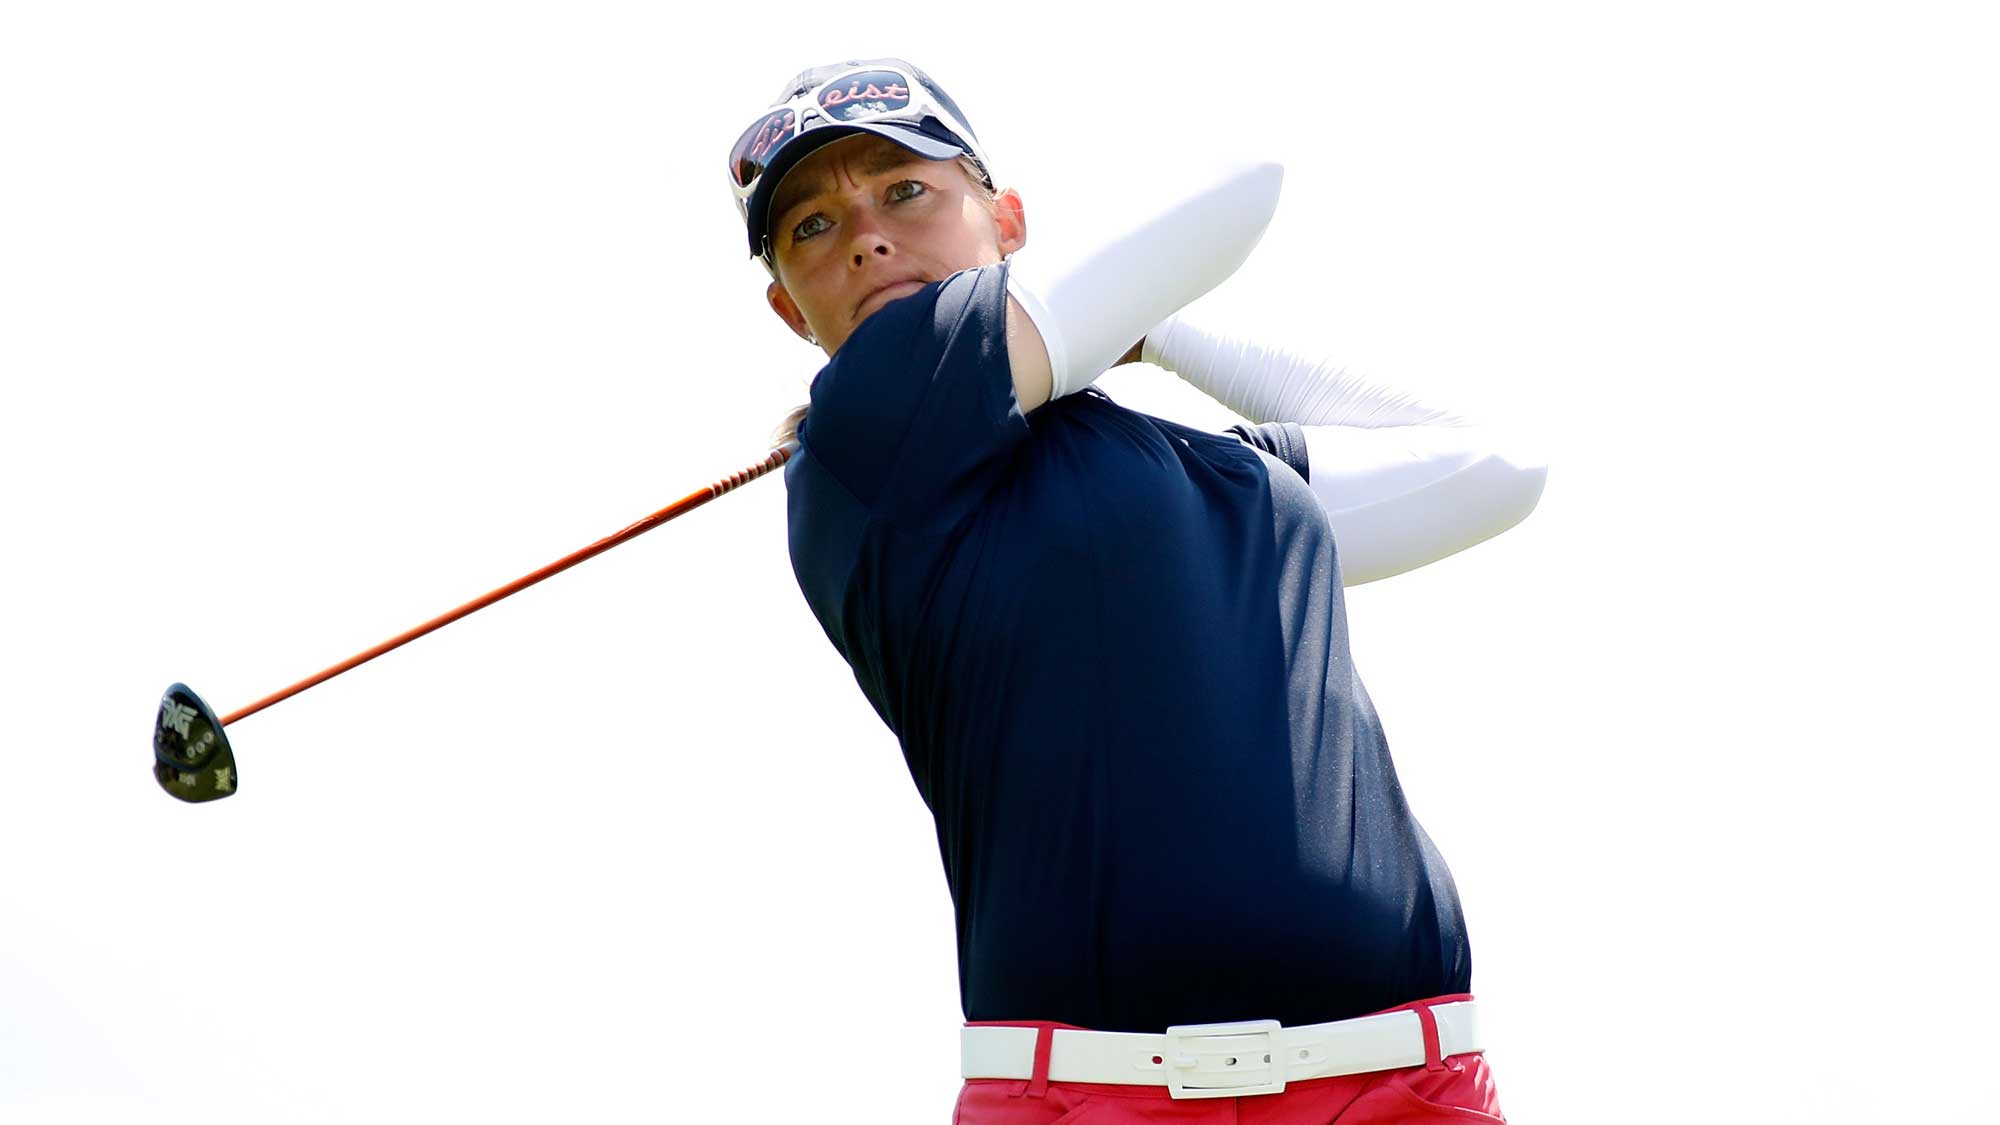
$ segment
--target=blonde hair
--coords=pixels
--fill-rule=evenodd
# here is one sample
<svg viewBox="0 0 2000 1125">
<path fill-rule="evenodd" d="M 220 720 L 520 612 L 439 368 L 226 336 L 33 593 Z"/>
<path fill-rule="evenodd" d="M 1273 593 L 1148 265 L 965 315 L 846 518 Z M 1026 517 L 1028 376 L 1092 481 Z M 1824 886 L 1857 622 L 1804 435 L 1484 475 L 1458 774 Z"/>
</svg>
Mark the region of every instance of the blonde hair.
<svg viewBox="0 0 2000 1125">
<path fill-rule="evenodd" d="M 806 403 L 792 408 L 782 421 L 772 432 L 770 442 L 771 448 L 776 448 L 796 439 L 799 427 L 807 415 L 810 404 Z"/>
<path fill-rule="evenodd" d="M 997 205 L 996 191 L 987 184 L 985 172 L 977 160 L 968 155 L 961 155 L 955 160 L 966 176 L 975 196 L 985 205 L 990 214 L 995 212 Z M 771 447 L 776 448 L 796 439 L 799 428 L 808 413 L 810 403 L 793 407 L 771 433 Z"/>
</svg>

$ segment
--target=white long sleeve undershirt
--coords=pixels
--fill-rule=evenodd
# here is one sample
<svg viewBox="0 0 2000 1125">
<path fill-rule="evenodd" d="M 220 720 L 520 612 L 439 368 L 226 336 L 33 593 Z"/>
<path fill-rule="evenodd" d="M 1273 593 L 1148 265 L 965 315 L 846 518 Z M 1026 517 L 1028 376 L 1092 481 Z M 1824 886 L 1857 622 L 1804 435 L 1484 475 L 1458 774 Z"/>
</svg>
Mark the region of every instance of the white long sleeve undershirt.
<svg viewBox="0 0 2000 1125">
<path fill-rule="evenodd" d="M 1145 204 L 1126 208 L 1074 242 L 1021 250 L 1013 258 L 1008 290 L 1035 324 L 1049 357 L 1051 400 L 1080 391 L 1113 365 L 1147 327 L 1205 294 L 1234 273 L 1256 246 L 1275 212 L 1283 180 L 1283 166 L 1271 161 L 1244 161 L 1186 174 L 1172 181 L 1171 190 L 1145 193 Z"/>
<path fill-rule="evenodd" d="M 1145 335 L 1141 359 L 1171 371 L 1251 422 L 1293 422 L 1305 429 L 1310 486 L 1325 508 L 1333 528 L 1344 585 L 1353 586 L 1412 570 L 1471 547 L 1516 525 L 1535 509 L 1546 478 L 1546 461 L 1514 436 L 1477 424 L 1447 407 L 1304 350 L 1274 346 L 1211 324 L 1199 309 L 1171 316 Z"/>
</svg>

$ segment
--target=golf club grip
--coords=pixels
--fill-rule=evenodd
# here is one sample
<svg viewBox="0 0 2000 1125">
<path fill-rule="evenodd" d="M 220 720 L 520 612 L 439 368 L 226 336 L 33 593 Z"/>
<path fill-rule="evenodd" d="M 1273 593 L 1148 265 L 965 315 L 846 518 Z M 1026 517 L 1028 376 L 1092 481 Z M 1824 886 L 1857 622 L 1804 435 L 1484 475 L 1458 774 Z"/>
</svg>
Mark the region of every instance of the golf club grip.
<svg viewBox="0 0 2000 1125">
<path fill-rule="evenodd" d="M 565 570 L 633 538 L 785 464 L 799 448 L 796 439 L 779 446 L 757 464 L 727 476 L 599 541 L 322 671 L 222 717 L 223 727 L 319 684 Z"/>
</svg>

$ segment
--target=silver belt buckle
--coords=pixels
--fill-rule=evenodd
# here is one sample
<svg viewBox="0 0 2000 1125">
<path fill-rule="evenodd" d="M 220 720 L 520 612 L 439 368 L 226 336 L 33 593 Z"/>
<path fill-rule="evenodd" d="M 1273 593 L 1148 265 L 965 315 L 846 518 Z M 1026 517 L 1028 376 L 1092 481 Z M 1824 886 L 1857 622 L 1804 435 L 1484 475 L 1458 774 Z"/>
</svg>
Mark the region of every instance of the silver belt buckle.
<svg viewBox="0 0 2000 1125">
<path fill-rule="evenodd" d="M 1171 1098 L 1181 1099 L 1249 1096 L 1284 1092 L 1288 1065 L 1278 1036 L 1282 1026 L 1275 1019 L 1232 1023 L 1172 1026 L 1166 1030 L 1167 1045 L 1163 1065 Z"/>
</svg>

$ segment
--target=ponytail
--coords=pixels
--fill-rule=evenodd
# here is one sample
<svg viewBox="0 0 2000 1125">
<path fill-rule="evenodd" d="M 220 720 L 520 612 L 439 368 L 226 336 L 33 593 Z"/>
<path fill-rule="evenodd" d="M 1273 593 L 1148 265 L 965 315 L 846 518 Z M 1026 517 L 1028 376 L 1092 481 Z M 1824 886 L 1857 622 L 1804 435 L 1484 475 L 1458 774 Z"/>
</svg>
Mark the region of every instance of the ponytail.
<svg viewBox="0 0 2000 1125">
<path fill-rule="evenodd" d="M 773 431 L 770 444 L 774 448 L 796 440 L 799 428 L 807 414 L 810 404 L 801 404 L 791 410 Z"/>
</svg>

